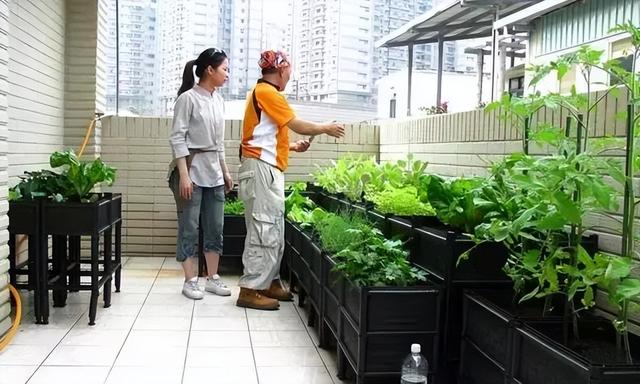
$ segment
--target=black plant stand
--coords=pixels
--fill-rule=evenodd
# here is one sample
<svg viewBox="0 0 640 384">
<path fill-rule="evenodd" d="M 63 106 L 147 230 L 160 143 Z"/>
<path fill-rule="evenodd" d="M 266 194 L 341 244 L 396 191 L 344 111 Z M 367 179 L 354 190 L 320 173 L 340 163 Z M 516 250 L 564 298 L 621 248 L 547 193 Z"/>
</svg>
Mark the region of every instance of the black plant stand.
<svg viewBox="0 0 640 384">
<path fill-rule="evenodd" d="M 16 275 L 27 274 L 29 278 L 27 284 L 17 284 L 18 288 L 33 289 L 35 294 L 35 315 L 37 324 L 47 324 L 49 315 L 49 288 L 53 291 L 54 308 L 66 306 L 67 291 L 91 290 L 91 297 L 89 315 L 89 324 L 94 326 L 97 310 L 97 302 L 100 288 L 104 286 L 104 299 L 105 307 L 110 307 L 111 291 L 111 282 L 114 278 L 116 291 L 120 292 L 121 274 L 121 194 L 104 193 L 99 195 L 97 201 L 90 203 L 69 202 L 57 203 L 42 200 L 11 202 L 9 211 L 10 223 L 10 243 L 11 281 L 16 282 Z M 28 262 L 16 265 L 16 253 L 15 234 L 29 234 Z M 91 255 L 87 261 L 81 258 L 81 236 L 91 236 Z M 104 247 L 102 266 L 100 272 L 100 240 L 102 236 Z M 81 284 L 81 275 L 91 276 L 90 284 Z M 48 249 L 48 238 L 52 235 L 52 252 L 50 260 Z M 81 264 L 90 264 L 91 271 L 82 271 Z M 113 239 L 115 229 L 115 251 Z"/>
<path fill-rule="evenodd" d="M 47 253 L 46 242 L 44 249 L 39 241 L 41 234 L 42 200 L 34 200 L 30 201 L 22 201 L 10 202 L 9 217 L 9 249 L 10 271 L 10 283 L 18 289 L 34 290 L 34 307 L 36 324 L 48 324 L 48 301 L 43 300 L 42 293 L 47 290 L 46 282 L 47 264 L 38 262 Z M 23 234 L 28 236 L 28 260 L 23 263 L 17 263 L 17 254 L 16 249 L 15 234 Z M 17 283 L 17 275 L 28 275 L 27 283 Z"/>
</svg>

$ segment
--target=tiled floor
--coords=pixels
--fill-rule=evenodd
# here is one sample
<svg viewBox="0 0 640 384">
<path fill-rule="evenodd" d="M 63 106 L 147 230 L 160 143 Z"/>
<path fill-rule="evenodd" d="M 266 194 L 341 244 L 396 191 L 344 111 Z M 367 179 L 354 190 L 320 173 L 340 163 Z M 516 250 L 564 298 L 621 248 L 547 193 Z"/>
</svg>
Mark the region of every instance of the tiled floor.
<svg viewBox="0 0 640 384">
<path fill-rule="evenodd" d="M 0 354 L 0 384 L 39 383 L 135 383 L 174 384 L 179 383 L 288 384 L 327 384 L 342 383 L 335 376 L 335 355 L 317 347 L 316 331 L 306 327 L 306 314 L 293 303 L 281 303 L 280 311 L 266 312 L 235 307 L 238 290 L 236 277 L 222 277 L 233 289 L 232 297 L 220 297 L 208 294 L 200 301 L 189 300 L 180 294 L 183 279 L 181 267 L 173 258 L 131 258 L 126 261 L 123 273 L 122 292 L 113 294 L 111 308 L 99 308 L 96 326 L 88 326 L 88 292 L 72 293 L 65 308 L 53 308 L 49 325 L 35 325 L 31 314 L 32 296 L 23 291 L 24 308 L 27 314 L 17 335 L 10 346 Z"/>
</svg>

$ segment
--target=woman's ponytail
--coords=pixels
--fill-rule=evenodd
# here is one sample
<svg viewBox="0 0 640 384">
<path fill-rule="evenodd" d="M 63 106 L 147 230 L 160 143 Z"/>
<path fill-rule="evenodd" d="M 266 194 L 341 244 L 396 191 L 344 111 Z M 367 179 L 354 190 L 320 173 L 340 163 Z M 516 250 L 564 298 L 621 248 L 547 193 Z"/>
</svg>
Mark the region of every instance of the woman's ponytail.
<svg viewBox="0 0 640 384">
<path fill-rule="evenodd" d="M 185 66 L 182 79 L 182 83 L 178 92 L 178 96 L 179 96 L 186 91 L 190 89 L 194 86 L 195 80 L 193 72 L 193 68 L 196 63 L 196 60 L 190 60 Z"/>
</svg>

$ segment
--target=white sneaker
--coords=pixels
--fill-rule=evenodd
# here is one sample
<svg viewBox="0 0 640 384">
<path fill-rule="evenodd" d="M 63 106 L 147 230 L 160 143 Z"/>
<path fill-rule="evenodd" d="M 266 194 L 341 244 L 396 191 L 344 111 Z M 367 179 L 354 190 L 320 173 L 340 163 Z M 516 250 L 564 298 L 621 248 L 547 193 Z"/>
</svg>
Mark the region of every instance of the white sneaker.
<svg viewBox="0 0 640 384">
<path fill-rule="evenodd" d="M 205 290 L 220 296 L 231 296 L 231 290 L 223 283 L 218 274 L 214 275 L 206 279 Z"/>
<path fill-rule="evenodd" d="M 198 300 L 203 299 L 204 295 L 200 289 L 198 285 L 198 278 L 194 277 L 188 281 L 184 282 L 182 292 L 185 296 L 189 298 L 194 300 Z"/>
</svg>

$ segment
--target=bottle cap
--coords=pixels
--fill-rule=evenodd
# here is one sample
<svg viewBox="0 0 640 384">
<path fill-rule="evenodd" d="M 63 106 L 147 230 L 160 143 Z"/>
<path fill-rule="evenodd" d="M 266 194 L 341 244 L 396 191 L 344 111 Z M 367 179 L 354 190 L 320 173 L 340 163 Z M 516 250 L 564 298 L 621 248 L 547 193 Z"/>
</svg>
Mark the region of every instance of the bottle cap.
<svg viewBox="0 0 640 384">
<path fill-rule="evenodd" d="M 411 347 L 411 353 L 420 353 L 421 351 L 421 345 L 419 344 L 412 344 Z"/>
</svg>

